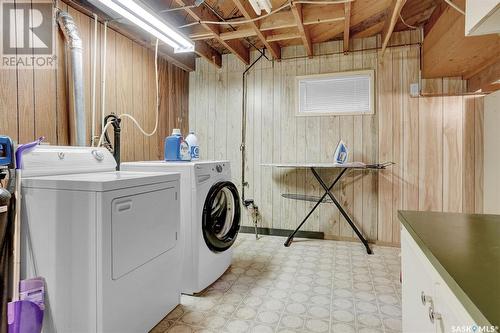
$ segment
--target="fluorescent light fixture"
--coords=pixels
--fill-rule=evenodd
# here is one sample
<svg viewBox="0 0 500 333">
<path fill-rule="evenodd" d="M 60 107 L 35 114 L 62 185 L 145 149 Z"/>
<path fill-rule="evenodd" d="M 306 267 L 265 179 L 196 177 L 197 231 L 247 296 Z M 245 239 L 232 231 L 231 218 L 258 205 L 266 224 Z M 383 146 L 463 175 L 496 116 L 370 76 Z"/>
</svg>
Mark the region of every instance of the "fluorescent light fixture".
<svg viewBox="0 0 500 333">
<path fill-rule="evenodd" d="M 154 15 L 132 0 L 98 0 L 104 5 L 154 36 L 163 42 L 173 47 L 175 53 L 188 52 L 194 52 L 194 46 L 193 42 L 183 36 L 170 27 L 168 26 Z"/>
<path fill-rule="evenodd" d="M 267 12 L 268 13 L 270 13 L 272 8 L 272 4 L 271 4 L 270 0 L 249 0 L 250 3 L 257 15 L 261 15 L 261 11 L 263 10 Z"/>
</svg>

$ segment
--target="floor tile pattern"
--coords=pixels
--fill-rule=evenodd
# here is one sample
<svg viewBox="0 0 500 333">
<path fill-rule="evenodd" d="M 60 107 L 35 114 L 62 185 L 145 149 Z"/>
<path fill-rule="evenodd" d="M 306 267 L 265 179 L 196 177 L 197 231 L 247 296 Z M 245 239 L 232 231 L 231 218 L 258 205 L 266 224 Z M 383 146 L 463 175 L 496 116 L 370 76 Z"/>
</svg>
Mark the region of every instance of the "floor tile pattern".
<svg viewBox="0 0 500 333">
<path fill-rule="evenodd" d="M 208 332 L 227 332 L 284 333 L 301 332 L 324 333 L 331 332 L 390 333 L 401 332 L 401 286 L 399 280 L 400 267 L 399 248 L 373 246 L 374 255 L 367 255 L 362 245 L 358 243 L 322 240 L 298 239 L 288 248 L 283 247 L 284 237 L 263 236 L 257 241 L 253 235 L 239 234 L 235 249 L 235 253 L 232 266 L 221 278 L 198 296 L 182 296 L 181 304 L 153 329 L 151 333 Z"/>
</svg>

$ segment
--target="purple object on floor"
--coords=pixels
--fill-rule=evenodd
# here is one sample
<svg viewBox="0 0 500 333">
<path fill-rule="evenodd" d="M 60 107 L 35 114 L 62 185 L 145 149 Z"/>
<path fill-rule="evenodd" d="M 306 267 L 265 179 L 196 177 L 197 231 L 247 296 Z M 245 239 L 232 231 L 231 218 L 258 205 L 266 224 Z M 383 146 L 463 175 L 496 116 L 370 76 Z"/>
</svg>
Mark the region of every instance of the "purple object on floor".
<svg viewBox="0 0 500 333">
<path fill-rule="evenodd" d="M 20 290 L 19 294 L 20 300 L 15 302 L 8 303 L 8 333 L 41 333 L 44 313 L 45 280 L 41 277 L 34 278 L 20 281 Z"/>
</svg>

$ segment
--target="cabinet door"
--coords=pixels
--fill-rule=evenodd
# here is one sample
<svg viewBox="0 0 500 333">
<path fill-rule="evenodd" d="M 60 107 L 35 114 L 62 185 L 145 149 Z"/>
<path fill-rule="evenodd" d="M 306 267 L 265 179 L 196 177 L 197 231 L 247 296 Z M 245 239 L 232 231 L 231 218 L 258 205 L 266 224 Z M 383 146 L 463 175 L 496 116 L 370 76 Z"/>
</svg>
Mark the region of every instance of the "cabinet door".
<svg viewBox="0 0 500 333">
<path fill-rule="evenodd" d="M 419 257 L 418 253 L 416 253 L 412 245 L 413 240 L 411 240 L 409 235 L 403 229 L 401 238 L 402 272 L 402 324 L 404 333 L 431 333 L 436 332 L 435 325 L 429 320 L 429 303 L 422 304 L 422 293 L 428 297 L 434 298 L 434 285 L 432 277 L 428 272 L 424 264 Z"/>
</svg>

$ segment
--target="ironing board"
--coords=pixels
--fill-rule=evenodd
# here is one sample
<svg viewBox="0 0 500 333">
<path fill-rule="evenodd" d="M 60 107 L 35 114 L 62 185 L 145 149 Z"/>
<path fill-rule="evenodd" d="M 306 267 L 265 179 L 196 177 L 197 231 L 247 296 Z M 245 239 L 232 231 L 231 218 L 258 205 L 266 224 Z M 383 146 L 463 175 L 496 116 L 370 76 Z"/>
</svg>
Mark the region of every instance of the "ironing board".
<svg viewBox="0 0 500 333">
<path fill-rule="evenodd" d="M 349 163 L 340 164 L 334 163 L 282 163 L 260 164 L 263 166 L 281 168 L 310 169 L 314 176 L 325 192 L 319 199 L 310 211 L 295 230 L 288 237 L 284 244 L 285 247 L 289 247 L 291 244 L 295 235 L 319 205 L 319 204 L 324 202 L 325 198 L 328 196 L 333 204 L 334 204 L 346 220 L 359 239 L 365 247 L 368 254 L 372 254 L 372 251 L 367 241 L 339 202 L 331 192 L 333 188 L 348 170 L 381 170 L 395 163 L 389 162 L 378 164 L 367 164 L 360 162 L 351 162 Z M 342 169 L 329 187 L 318 173 L 318 169 Z M 305 196 L 301 197 L 296 197 L 293 199 L 313 201 Z"/>
</svg>

